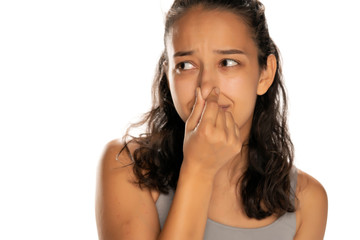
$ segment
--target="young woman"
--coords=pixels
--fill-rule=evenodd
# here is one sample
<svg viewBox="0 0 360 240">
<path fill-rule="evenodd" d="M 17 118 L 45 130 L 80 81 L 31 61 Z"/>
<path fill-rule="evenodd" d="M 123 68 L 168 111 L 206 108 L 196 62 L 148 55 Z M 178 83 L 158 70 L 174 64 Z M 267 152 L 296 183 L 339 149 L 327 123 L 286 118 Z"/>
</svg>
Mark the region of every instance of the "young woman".
<svg viewBox="0 0 360 240">
<path fill-rule="evenodd" d="M 159 61 L 153 88 L 153 106 L 142 122 L 147 124 L 147 131 L 138 137 L 109 143 L 100 165 L 98 180 L 96 208 L 99 239 L 189 240 L 238 239 L 277 239 L 316 240 L 323 239 L 327 216 L 327 197 L 324 188 L 313 177 L 293 167 L 293 147 L 286 126 L 286 96 L 282 80 L 281 67 L 278 49 L 269 35 L 263 6 L 258 0 L 176 0 L 167 14 L 164 37 L 165 49 Z"/>
</svg>

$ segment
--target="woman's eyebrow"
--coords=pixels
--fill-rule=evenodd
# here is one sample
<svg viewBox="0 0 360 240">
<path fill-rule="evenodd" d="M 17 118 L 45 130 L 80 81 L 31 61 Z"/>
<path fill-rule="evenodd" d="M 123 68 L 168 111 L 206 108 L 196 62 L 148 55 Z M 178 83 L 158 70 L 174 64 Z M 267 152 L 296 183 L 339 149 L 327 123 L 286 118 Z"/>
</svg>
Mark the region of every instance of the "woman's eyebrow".
<svg viewBox="0 0 360 240">
<path fill-rule="evenodd" d="M 219 54 L 242 54 L 246 55 L 244 51 L 236 49 L 231 49 L 227 50 L 215 50 L 212 52 Z"/>
<path fill-rule="evenodd" d="M 186 56 L 191 55 L 195 52 L 193 51 L 178 51 L 180 52 L 176 52 L 173 56 L 174 58 L 177 57 Z"/>
<path fill-rule="evenodd" d="M 247 54 L 243 51 L 238 49 L 229 49 L 227 50 L 215 50 L 212 52 L 219 54 L 242 54 L 246 55 Z M 180 52 L 176 52 L 173 56 L 175 59 L 175 57 L 179 57 L 191 55 L 195 52 L 193 51 L 178 51 Z"/>
</svg>

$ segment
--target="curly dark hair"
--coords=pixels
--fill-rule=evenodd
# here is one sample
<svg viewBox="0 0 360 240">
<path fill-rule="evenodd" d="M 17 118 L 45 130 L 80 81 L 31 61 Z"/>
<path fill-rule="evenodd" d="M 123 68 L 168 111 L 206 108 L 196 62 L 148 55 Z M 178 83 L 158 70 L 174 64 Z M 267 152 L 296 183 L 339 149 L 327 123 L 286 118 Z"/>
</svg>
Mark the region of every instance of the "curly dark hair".
<svg viewBox="0 0 360 240">
<path fill-rule="evenodd" d="M 243 175 L 239 178 L 236 187 L 241 195 L 242 205 L 248 217 L 262 219 L 274 214 L 281 216 L 287 212 L 295 212 L 295 207 L 289 195 L 293 193 L 290 186 L 290 172 L 293 165 L 294 151 L 287 127 L 287 99 L 283 81 L 279 51 L 269 34 L 263 6 L 261 2 L 254 0 L 175 0 L 166 16 L 164 40 L 165 48 L 158 63 L 152 89 L 152 98 L 153 102 L 151 110 L 144 115 L 143 120 L 130 126 L 123 138 L 124 145 L 119 154 L 125 149 L 134 161 L 133 171 L 138 180 L 133 183 L 138 184 L 140 188 L 145 187 L 167 194 L 170 188 L 176 190 L 176 187 L 183 158 L 183 143 L 185 127 L 185 123 L 179 116 L 174 106 L 168 84 L 164 65 L 167 60 L 166 45 L 166 38 L 173 24 L 190 9 L 196 6 L 200 6 L 207 10 L 229 11 L 241 17 L 251 30 L 254 41 L 258 49 L 258 59 L 260 70 L 267 68 L 267 58 L 271 53 L 277 58 L 277 67 L 274 81 L 266 93 L 257 97 L 248 144 L 248 157 L 247 168 Z M 136 137 L 129 135 L 130 128 L 147 125 L 146 132 Z M 126 144 L 130 142 L 135 142 L 138 146 L 131 156 L 130 151 Z"/>
</svg>

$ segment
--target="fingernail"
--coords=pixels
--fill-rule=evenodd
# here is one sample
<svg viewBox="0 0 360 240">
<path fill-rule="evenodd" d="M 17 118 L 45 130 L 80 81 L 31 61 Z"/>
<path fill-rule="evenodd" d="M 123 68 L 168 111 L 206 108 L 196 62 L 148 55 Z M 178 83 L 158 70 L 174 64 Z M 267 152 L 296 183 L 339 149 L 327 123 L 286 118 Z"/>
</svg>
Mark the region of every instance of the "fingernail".
<svg viewBox="0 0 360 240">
<path fill-rule="evenodd" d="M 220 89 L 216 87 L 215 90 L 215 92 L 218 96 L 220 93 Z"/>
</svg>

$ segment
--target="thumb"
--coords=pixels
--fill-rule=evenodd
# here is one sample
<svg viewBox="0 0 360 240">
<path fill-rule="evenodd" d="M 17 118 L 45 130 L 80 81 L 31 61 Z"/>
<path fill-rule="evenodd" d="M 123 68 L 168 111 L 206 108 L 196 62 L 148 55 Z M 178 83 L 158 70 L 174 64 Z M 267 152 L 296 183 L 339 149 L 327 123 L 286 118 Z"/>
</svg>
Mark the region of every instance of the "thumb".
<svg viewBox="0 0 360 240">
<path fill-rule="evenodd" d="M 192 111 L 189 116 L 186 122 L 186 126 L 185 127 L 186 131 L 192 131 L 198 124 L 200 120 L 204 106 L 205 101 L 204 100 L 202 96 L 201 91 L 199 87 L 197 87 L 196 90 L 196 96 L 194 105 Z"/>
</svg>

